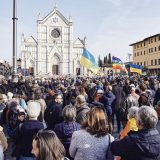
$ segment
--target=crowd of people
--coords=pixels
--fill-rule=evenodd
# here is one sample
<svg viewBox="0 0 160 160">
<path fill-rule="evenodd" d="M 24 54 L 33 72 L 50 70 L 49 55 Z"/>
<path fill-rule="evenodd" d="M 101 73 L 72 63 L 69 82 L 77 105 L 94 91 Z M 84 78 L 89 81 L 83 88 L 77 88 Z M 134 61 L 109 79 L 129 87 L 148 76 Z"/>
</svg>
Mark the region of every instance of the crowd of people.
<svg viewBox="0 0 160 160">
<path fill-rule="evenodd" d="M 96 77 L 92 78 L 88 77 L 64 77 L 45 79 L 24 79 L 22 76 L 17 83 L 4 79 L 0 81 L 0 160 L 74 160 L 149 160 L 160 160 L 160 134 L 157 128 L 160 124 L 160 78 L 150 77 L 140 77 L 136 76 L 130 77 L 123 77 L 119 76 L 115 77 Z M 118 133 L 119 137 L 115 137 Z"/>
</svg>

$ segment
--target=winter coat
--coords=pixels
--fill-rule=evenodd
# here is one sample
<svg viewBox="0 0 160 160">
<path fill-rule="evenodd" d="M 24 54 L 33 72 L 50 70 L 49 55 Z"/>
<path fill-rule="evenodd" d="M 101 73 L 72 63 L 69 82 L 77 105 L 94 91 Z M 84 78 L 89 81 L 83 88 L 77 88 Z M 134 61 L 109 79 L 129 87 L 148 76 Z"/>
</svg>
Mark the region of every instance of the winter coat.
<svg viewBox="0 0 160 160">
<path fill-rule="evenodd" d="M 65 148 L 66 152 L 66 156 L 69 158 L 70 158 L 69 151 L 69 147 L 71 142 L 71 138 L 74 131 L 80 130 L 81 126 L 81 125 L 73 121 L 74 122 L 64 122 L 60 123 L 55 126 L 54 130 L 58 137 L 61 141 Z"/>
<path fill-rule="evenodd" d="M 86 113 L 91 109 L 86 105 L 84 105 L 82 106 L 78 108 L 77 107 L 77 112 L 76 121 L 77 123 L 82 124 L 82 123 L 86 118 Z"/>
<path fill-rule="evenodd" d="M 131 134 L 123 139 L 119 141 L 115 141 L 111 143 L 111 150 L 113 154 L 113 155 L 120 156 L 125 160 L 152 160 L 157 158 L 157 160 L 159 160 L 160 158 L 160 136 L 159 132 L 155 129 L 153 129 L 147 130 L 143 129 L 136 132 L 133 133 L 135 134 Z"/>
<path fill-rule="evenodd" d="M 115 95 L 111 92 L 108 92 L 104 94 L 101 99 L 100 102 L 104 104 L 104 107 L 108 116 L 111 116 L 112 115 L 112 111 L 114 100 L 116 99 Z"/>
<path fill-rule="evenodd" d="M 53 130 L 56 124 L 63 122 L 62 109 L 63 111 L 62 106 L 62 104 L 60 104 L 52 102 L 46 109 L 44 113 L 44 119 L 47 125 L 48 130 L 49 129 L 52 129 Z"/>
<path fill-rule="evenodd" d="M 112 90 L 112 91 L 116 98 L 114 102 L 114 106 L 113 104 L 114 108 L 112 108 L 116 111 L 117 111 L 121 108 L 122 102 L 124 99 L 124 95 L 123 88 L 122 87 L 117 85 L 113 85 Z"/>
<path fill-rule="evenodd" d="M 76 160 L 106 160 L 106 156 L 109 143 L 109 136 L 107 135 L 99 137 L 94 136 L 96 135 L 91 135 L 90 133 L 85 130 L 78 130 L 80 131 L 75 131 L 73 134 L 69 150 L 71 157 L 75 158 L 73 159 Z M 110 141 L 112 142 L 114 139 L 110 134 Z"/>
<path fill-rule="evenodd" d="M 122 139 L 127 136 L 130 131 L 138 131 L 138 128 L 136 123 L 136 119 L 134 118 L 132 118 L 128 120 L 126 125 L 124 129 L 120 132 L 120 139 Z"/>
<path fill-rule="evenodd" d="M 14 131 L 13 135 L 13 139 L 17 147 L 19 144 L 19 154 L 26 157 L 34 157 L 32 153 L 31 155 L 32 146 L 33 136 L 36 135 L 39 130 L 44 128 L 43 123 L 38 121 L 39 120 L 28 120 L 24 122 L 20 127 L 18 126 Z"/>
</svg>

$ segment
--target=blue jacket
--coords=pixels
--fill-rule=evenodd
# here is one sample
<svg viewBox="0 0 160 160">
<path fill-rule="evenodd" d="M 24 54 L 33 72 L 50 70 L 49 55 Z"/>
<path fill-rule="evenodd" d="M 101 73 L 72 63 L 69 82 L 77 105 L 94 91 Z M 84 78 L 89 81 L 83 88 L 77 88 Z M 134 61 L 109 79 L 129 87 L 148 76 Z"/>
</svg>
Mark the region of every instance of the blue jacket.
<svg viewBox="0 0 160 160">
<path fill-rule="evenodd" d="M 71 141 L 72 135 L 74 131 L 80 130 L 81 126 L 79 123 L 72 121 L 74 122 L 64 122 L 60 123 L 55 126 L 54 130 L 58 137 L 60 139 L 66 150 L 66 156 L 69 158 L 71 158 L 69 154 L 69 148 Z"/>
<path fill-rule="evenodd" d="M 125 160 L 160 160 L 160 136 L 159 132 L 155 129 L 146 130 L 142 129 L 130 135 L 119 141 L 115 141 L 111 143 L 111 150 L 113 154 L 113 155 L 120 156 Z"/>
<path fill-rule="evenodd" d="M 106 92 L 102 97 L 100 101 L 100 102 L 104 104 L 104 107 L 108 116 L 111 116 L 112 114 L 113 104 L 115 100 L 116 97 L 115 96 L 112 92 Z"/>
</svg>

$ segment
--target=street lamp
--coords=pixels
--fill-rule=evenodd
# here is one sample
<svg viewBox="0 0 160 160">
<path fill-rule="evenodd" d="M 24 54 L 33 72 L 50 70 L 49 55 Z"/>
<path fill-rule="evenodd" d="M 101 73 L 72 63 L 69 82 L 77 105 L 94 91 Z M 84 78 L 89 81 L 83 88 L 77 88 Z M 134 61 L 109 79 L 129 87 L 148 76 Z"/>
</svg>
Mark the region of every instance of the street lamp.
<svg viewBox="0 0 160 160">
<path fill-rule="evenodd" d="M 17 49 L 17 22 L 18 18 L 16 16 L 16 0 L 13 0 L 13 19 L 12 17 L 13 23 L 13 72 L 12 77 L 14 82 L 17 82 L 18 80 L 17 74 L 16 61 L 16 57 L 17 53 L 16 55 Z"/>
</svg>

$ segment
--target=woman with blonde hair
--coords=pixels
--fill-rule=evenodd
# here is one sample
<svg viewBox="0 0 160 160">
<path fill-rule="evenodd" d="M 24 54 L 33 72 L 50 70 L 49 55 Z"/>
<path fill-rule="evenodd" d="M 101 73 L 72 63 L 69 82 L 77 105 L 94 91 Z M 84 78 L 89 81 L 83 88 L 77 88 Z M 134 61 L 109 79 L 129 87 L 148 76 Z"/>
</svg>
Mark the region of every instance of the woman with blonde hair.
<svg viewBox="0 0 160 160">
<path fill-rule="evenodd" d="M 76 131 L 73 133 L 69 151 L 70 151 L 70 155 L 75 159 L 73 160 L 106 160 L 107 158 L 107 153 L 109 145 L 109 141 L 113 141 L 115 139 L 110 135 L 108 133 L 106 116 L 102 108 L 98 107 L 94 107 L 90 109 L 86 116 L 86 119 L 82 125 L 83 130 Z"/>
</svg>

